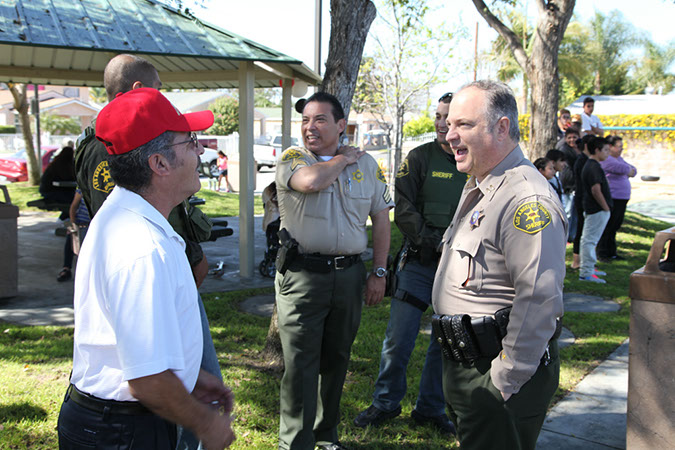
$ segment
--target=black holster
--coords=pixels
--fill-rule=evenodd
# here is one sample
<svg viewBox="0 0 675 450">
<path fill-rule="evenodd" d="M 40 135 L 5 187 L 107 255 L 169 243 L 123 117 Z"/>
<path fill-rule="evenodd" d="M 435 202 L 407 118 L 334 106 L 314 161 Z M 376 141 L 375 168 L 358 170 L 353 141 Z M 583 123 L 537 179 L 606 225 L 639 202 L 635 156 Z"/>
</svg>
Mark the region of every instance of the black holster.
<svg viewBox="0 0 675 450">
<path fill-rule="evenodd" d="M 275 265 L 279 273 L 284 275 L 290 266 L 297 257 L 299 252 L 297 241 L 291 237 L 287 230 L 284 228 L 279 231 L 279 241 L 281 245 L 276 255 Z"/>
</svg>

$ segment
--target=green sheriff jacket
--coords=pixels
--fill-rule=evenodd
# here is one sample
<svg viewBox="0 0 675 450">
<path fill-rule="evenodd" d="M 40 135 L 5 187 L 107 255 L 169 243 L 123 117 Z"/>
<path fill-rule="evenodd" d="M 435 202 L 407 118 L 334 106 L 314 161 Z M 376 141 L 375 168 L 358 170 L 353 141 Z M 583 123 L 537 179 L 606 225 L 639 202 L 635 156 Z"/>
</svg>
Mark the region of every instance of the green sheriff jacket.
<svg viewBox="0 0 675 450">
<path fill-rule="evenodd" d="M 454 156 L 445 152 L 435 139 L 410 151 L 397 173 L 395 183 L 395 221 L 400 230 L 413 246 L 423 252 L 434 251 L 440 243 L 445 230 L 452 220 L 463 188 L 467 179 L 466 175 L 457 171 Z"/>
</svg>

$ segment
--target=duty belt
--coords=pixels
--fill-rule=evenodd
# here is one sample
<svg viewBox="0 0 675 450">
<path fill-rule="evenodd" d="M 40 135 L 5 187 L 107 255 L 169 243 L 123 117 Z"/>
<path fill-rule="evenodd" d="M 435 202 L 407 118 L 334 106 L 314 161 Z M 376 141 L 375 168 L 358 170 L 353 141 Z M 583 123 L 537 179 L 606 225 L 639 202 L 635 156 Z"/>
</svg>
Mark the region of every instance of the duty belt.
<svg viewBox="0 0 675 450">
<path fill-rule="evenodd" d="M 361 260 L 359 254 L 353 255 L 332 255 L 310 254 L 298 254 L 291 265 L 313 272 L 327 273 L 333 270 L 342 270 L 347 269 Z"/>
<path fill-rule="evenodd" d="M 495 317 L 487 316 L 472 319 L 468 314 L 448 315 L 433 314 L 432 319 L 432 326 L 435 339 L 439 342 L 444 358 L 461 362 L 472 362 L 483 357 L 494 359 L 502 351 L 502 340 L 505 336 L 511 307 L 496 311 Z M 561 321 L 557 318 L 555 331 L 550 341 L 559 338 L 562 328 Z M 549 357 L 547 348 L 544 358 Z M 549 363 L 545 360 L 545 364 Z"/>
<path fill-rule="evenodd" d="M 126 401 L 104 400 L 78 390 L 72 383 L 67 389 L 66 398 L 70 398 L 77 404 L 82 407 L 98 413 L 103 414 L 107 412 L 111 414 L 130 415 L 149 415 L 154 414 L 140 403 L 135 401 Z"/>
</svg>

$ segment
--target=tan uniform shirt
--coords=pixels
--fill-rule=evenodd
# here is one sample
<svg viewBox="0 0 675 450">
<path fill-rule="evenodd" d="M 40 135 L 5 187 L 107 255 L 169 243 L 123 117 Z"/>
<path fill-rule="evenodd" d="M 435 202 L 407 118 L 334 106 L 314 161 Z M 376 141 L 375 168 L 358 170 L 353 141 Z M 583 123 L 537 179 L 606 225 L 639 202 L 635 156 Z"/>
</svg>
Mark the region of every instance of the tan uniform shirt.
<svg viewBox="0 0 675 450">
<path fill-rule="evenodd" d="M 563 315 L 562 293 L 565 268 L 564 264 L 567 230 L 566 217 L 558 198 L 548 182 L 524 157 L 520 148 L 516 147 L 478 186 L 474 176 L 469 179 L 463 191 L 459 207 L 451 224 L 446 231 L 441 244 L 442 255 L 434 282 L 432 299 L 435 312 L 441 314 L 468 314 L 474 317 L 492 315 L 501 308 L 512 306 L 508 327 L 501 354 L 492 362 L 491 377 L 494 385 L 503 393 L 517 393 L 536 371 L 547 345 L 555 330 L 555 320 Z"/>
<path fill-rule="evenodd" d="M 288 186 L 291 176 L 300 168 L 322 162 L 315 154 L 301 147 L 291 147 L 284 152 L 277 166 L 276 176 L 281 224 L 299 244 L 301 253 L 318 253 L 328 255 L 350 255 L 359 254 L 366 250 L 367 244 L 366 222 L 368 217 L 394 205 L 383 174 L 377 163 L 370 155 L 366 154 L 355 163 L 347 166 L 333 183 L 322 191 L 307 194 L 295 191 Z"/>
</svg>

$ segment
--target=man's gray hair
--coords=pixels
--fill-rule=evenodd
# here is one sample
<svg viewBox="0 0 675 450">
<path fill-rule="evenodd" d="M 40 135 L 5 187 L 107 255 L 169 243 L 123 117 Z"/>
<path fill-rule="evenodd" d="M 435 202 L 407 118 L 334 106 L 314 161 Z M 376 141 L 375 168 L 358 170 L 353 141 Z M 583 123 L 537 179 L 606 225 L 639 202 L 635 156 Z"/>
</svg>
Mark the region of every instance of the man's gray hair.
<svg viewBox="0 0 675 450">
<path fill-rule="evenodd" d="M 148 161 L 151 155 L 156 154 L 163 155 L 168 161 L 171 167 L 175 167 L 176 159 L 176 153 L 171 145 L 175 138 L 175 133 L 171 131 L 167 131 L 147 143 L 142 145 L 131 151 L 120 155 L 108 155 L 108 162 L 112 179 L 116 184 L 140 195 L 150 185 L 153 173 L 149 165 Z"/>
<path fill-rule="evenodd" d="M 503 83 L 491 80 L 480 80 L 464 85 L 459 91 L 472 87 L 479 89 L 485 92 L 487 97 L 487 106 L 486 117 L 490 127 L 492 129 L 502 117 L 507 117 L 510 123 L 509 130 L 509 135 L 511 139 L 517 143 L 520 139 L 520 135 L 518 117 L 518 110 L 515 97 L 510 87 Z"/>
</svg>

